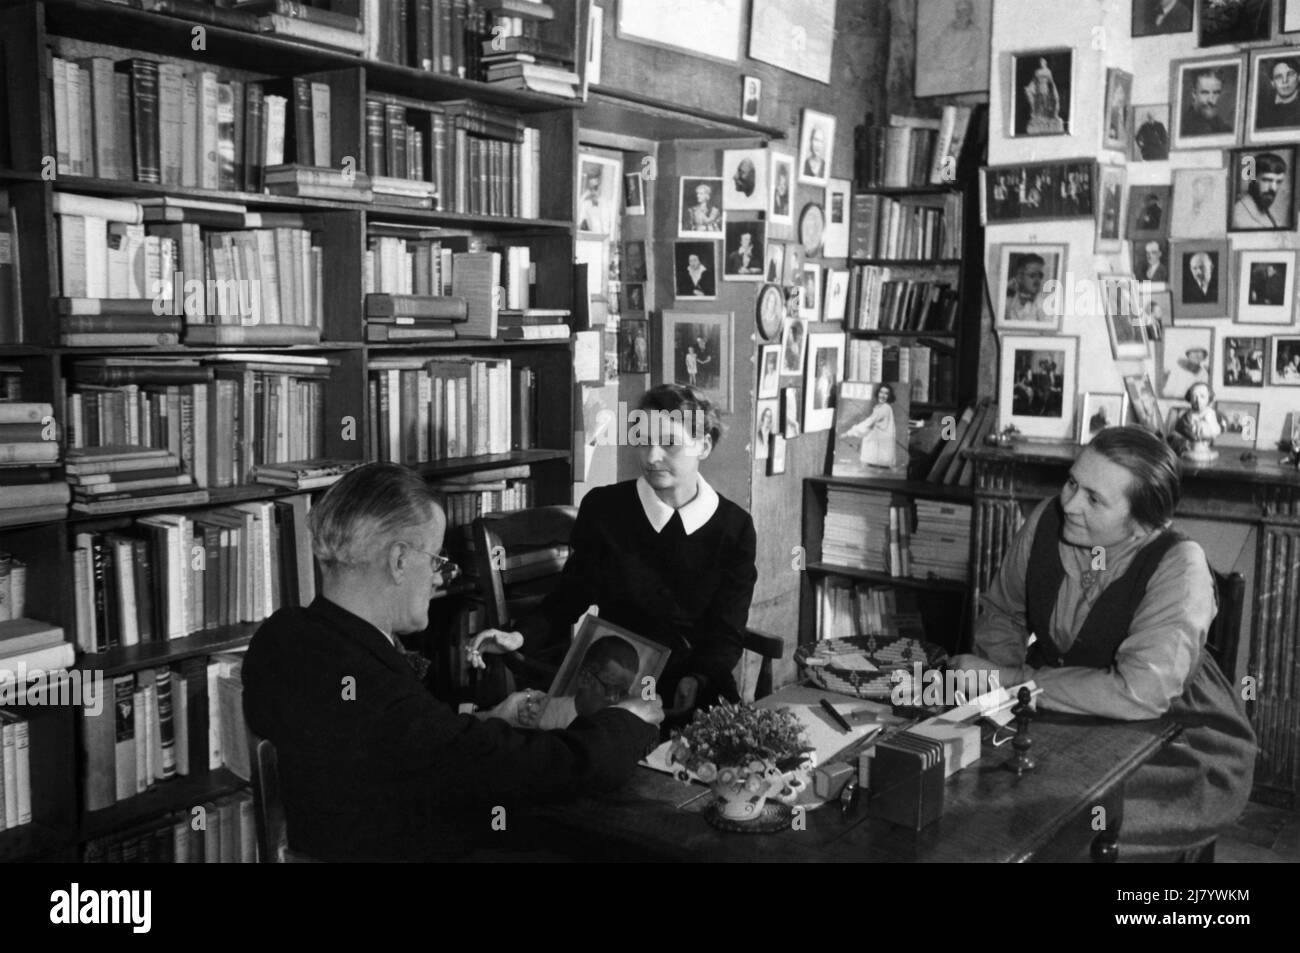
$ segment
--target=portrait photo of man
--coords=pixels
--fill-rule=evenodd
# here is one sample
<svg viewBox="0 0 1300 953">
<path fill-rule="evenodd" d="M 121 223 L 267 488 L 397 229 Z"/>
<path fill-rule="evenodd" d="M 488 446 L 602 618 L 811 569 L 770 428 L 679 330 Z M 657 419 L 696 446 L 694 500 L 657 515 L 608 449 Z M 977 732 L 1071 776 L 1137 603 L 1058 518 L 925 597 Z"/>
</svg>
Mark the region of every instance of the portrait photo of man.
<svg viewBox="0 0 1300 953">
<path fill-rule="evenodd" d="M 1287 283 L 1287 264 L 1283 262 L 1258 262 L 1250 265 L 1249 282 L 1249 299 L 1251 304 L 1273 306 L 1280 306 L 1285 302 Z"/>
<path fill-rule="evenodd" d="M 1229 229 L 1236 231 L 1260 231 L 1289 230 L 1294 228 L 1294 166 L 1296 151 L 1295 147 L 1278 146 L 1270 149 L 1243 149 L 1233 151 L 1230 168 L 1233 172 L 1234 191 L 1229 220 Z"/>
<path fill-rule="evenodd" d="M 758 149 L 724 150 L 723 156 L 721 201 L 724 212 L 741 211 L 761 211 L 766 208 L 768 199 L 768 179 L 767 172 L 769 161 L 766 150 Z"/>
<path fill-rule="evenodd" d="M 1126 237 L 1131 241 L 1139 241 L 1151 238 L 1162 238 L 1167 236 L 1169 228 L 1168 208 L 1170 203 L 1171 188 L 1167 186 L 1132 186 L 1129 191 L 1128 222 Z"/>
<path fill-rule="evenodd" d="M 763 235 L 764 223 L 756 221 L 746 222 L 727 222 L 725 248 L 727 252 L 724 264 L 724 278 L 728 280 L 745 280 L 760 281 L 763 277 Z"/>
<path fill-rule="evenodd" d="M 1047 296 L 1045 286 L 1048 280 L 1059 279 L 1065 249 L 1059 245 L 1006 245 L 1001 247 L 999 256 L 1001 280 L 1004 291 L 997 318 L 997 327 L 1021 330 L 1059 330 L 1059 303 L 1054 296 Z"/>
<path fill-rule="evenodd" d="M 1134 105 L 1132 112 L 1133 136 L 1132 158 L 1136 161 L 1160 161 L 1168 158 L 1169 151 L 1168 104 L 1158 104 L 1156 105 Z"/>
<path fill-rule="evenodd" d="M 1193 23 L 1192 11 L 1190 6 L 1191 0 L 1138 0 L 1133 5 L 1132 35 L 1136 37 L 1191 32 Z"/>
<path fill-rule="evenodd" d="M 1204 47 L 1249 42 L 1266 39 L 1270 36 L 1272 24 L 1272 0 L 1198 0 L 1199 6 L 1198 14 L 1200 38 L 1199 46 Z"/>
<path fill-rule="evenodd" d="M 1140 280 L 1154 282 L 1165 282 L 1169 280 L 1167 263 L 1167 243 L 1154 239 L 1149 239 L 1144 242 L 1133 242 L 1133 273 Z"/>
<path fill-rule="evenodd" d="M 1184 257 L 1183 267 L 1184 271 L 1182 286 L 1182 302 L 1189 304 L 1212 304 L 1219 300 L 1218 282 L 1219 278 L 1217 254 L 1206 251 L 1197 251 Z"/>
<path fill-rule="evenodd" d="M 1241 57 L 1205 60 L 1175 61 L 1178 123 L 1174 148 L 1200 148 L 1234 144 L 1239 126 L 1238 104 L 1243 80 Z"/>
</svg>

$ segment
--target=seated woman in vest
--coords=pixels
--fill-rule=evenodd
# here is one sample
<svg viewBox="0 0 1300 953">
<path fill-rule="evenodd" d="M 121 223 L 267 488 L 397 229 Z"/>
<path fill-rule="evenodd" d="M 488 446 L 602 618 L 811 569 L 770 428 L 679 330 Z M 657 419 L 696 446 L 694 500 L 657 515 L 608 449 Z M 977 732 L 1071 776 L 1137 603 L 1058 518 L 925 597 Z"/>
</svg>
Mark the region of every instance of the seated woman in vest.
<svg viewBox="0 0 1300 953">
<path fill-rule="evenodd" d="M 958 669 L 1000 669 L 1000 683 L 1008 686 L 1032 679 L 1043 689 L 1037 704 L 1046 710 L 1127 720 L 1172 717 L 1184 731 L 1128 780 L 1119 845 L 1122 860 L 1173 860 L 1210 842 L 1243 812 L 1250 792 L 1256 748 L 1237 687 L 1229 683 L 1204 646 L 1216 609 L 1215 583 L 1202 548 L 1169 526 L 1180 495 L 1179 459 L 1163 441 L 1145 430 L 1132 426 L 1103 429 L 1075 460 L 1060 496 L 1038 505 L 1007 551 L 996 579 L 984 597 L 974 640 L 977 655 L 959 655 L 950 663 Z"/>
</svg>

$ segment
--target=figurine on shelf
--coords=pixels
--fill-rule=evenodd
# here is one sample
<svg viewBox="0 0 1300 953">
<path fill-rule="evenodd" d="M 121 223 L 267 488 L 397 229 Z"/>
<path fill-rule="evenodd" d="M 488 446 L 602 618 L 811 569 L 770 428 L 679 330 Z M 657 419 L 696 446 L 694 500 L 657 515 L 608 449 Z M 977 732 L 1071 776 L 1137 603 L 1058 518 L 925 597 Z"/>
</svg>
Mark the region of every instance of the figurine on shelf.
<svg viewBox="0 0 1300 953">
<path fill-rule="evenodd" d="M 989 433 L 985 437 L 986 444 L 996 447 L 1009 447 L 1013 445 L 1020 432 L 1013 424 L 1008 424 L 1002 431 Z"/>
<path fill-rule="evenodd" d="M 1213 440 L 1226 430 L 1226 422 L 1214 407 L 1215 396 L 1209 384 L 1199 381 L 1188 388 L 1185 399 L 1192 405 L 1179 416 L 1170 439 L 1175 449 L 1180 451 L 1184 459 L 1194 462 L 1207 462 L 1218 458 L 1218 453 L 1213 448 Z"/>
</svg>

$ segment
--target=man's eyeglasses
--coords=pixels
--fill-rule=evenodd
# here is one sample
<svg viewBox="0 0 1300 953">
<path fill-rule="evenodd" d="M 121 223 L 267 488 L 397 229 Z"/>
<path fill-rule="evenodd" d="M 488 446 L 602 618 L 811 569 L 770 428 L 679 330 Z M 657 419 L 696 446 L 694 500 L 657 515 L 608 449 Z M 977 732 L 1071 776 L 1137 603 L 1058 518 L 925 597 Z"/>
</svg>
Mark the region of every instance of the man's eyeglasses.
<svg viewBox="0 0 1300 953">
<path fill-rule="evenodd" d="M 630 691 L 630 686 L 615 682 L 611 683 L 603 679 L 597 674 L 589 669 L 583 669 L 581 673 L 597 684 L 600 688 L 606 701 L 612 703 L 620 702 L 627 698 Z"/>
<path fill-rule="evenodd" d="M 441 575 L 445 585 L 458 578 L 461 573 L 460 567 L 448 558 L 440 554 L 432 553 L 413 547 L 414 550 L 430 557 L 433 572 Z"/>
</svg>

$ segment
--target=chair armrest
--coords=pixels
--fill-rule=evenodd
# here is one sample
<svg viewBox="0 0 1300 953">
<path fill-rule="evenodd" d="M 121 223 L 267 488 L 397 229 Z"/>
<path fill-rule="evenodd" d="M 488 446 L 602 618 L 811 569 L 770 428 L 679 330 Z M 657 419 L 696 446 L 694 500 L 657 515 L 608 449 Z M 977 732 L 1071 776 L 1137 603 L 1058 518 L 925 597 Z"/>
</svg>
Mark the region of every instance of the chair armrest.
<svg viewBox="0 0 1300 953">
<path fill-rule="evenodd" d="M 777 660 L 783 657 L 785 645 L 781 638 L 756 632 L 747 629 L 744 634 L 742 645 L 745 650 L 752 651 L 766 659 Z"/>
</svg>

